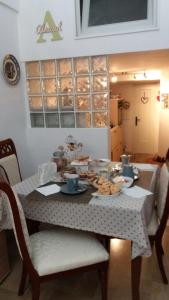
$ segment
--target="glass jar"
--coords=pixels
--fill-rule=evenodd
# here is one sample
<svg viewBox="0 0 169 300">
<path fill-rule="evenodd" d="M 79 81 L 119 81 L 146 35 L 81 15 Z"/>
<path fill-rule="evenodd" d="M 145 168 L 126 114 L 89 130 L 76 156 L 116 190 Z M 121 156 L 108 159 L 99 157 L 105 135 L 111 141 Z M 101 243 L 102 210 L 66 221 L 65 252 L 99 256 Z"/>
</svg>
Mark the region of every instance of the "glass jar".
<svg viewBox="0 0 169 300">
<path fill-rule="evenodd" d="M 67 160 L 65 156 L 64 158 L 64 152 L 62 151 L 57 151 L 53 153 L 53 162 L 55 162 L 57 166 L 57 171 L 59 171 L 63 169 L 67 164 Z"/>
</svg>

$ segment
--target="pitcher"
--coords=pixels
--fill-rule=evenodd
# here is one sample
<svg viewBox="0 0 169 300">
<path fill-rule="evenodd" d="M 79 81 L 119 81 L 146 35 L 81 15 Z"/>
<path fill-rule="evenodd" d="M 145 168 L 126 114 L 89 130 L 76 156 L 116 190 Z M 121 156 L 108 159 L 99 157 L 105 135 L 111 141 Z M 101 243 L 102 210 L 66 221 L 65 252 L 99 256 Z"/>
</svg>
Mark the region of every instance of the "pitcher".
<svg viewBox="0 0 169 300">
<path fill-rule="evenodd" d="M 121 158 L 122 164 L 122 168 L 124 165 L 128 165 L 129 164 L 131 155 L 124 154 L 120 156 Z"/>
</svg>

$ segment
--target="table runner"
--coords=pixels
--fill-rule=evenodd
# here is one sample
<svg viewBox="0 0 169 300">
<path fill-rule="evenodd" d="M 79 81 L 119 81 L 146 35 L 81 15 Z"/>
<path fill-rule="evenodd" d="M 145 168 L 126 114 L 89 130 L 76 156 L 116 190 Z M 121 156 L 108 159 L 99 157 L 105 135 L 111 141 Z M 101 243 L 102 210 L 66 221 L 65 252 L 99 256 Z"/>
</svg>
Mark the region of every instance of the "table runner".
<svg viewBox="0 0 169 300">
<path fill-rule="evenodd" d="M 66 201 L 59 201 L 54 198 L 45 197 L 45 201 L 39 198 L 30 200 L 30 195 L 27 197 L 21 200 L 26 216 L 29 218 L 40 221 L 72 228 L 95 232 L 105 235 L 118 237 L 130 240 L 133 242 L 132 247 L 132 258 L 141 255 L 149 256 L 151 252 L 150 246 L 147 233 L 147 224 L 151 215 L 153 204 L 153 196 L 146 197 L 137 199 L 129 197 L 123 194 L 122 194 L 116 198 L 112 198 L 110 202 L 103 198 L 101 201 L 92 196 L 90 203 L 85 203 L 76 200 Z M 153 173 L 148 171 L 140 174 L 144 175 L 136 183 L 154 192 L 155 186 L 156 172 Z M 28 190 L 36 188 L 38 186 L 37 177 L 35 176 L 29 181 L 28 179 L 23 182 L 21 188 L 20 184 L 15 186 L 15 190 L 24 194 Z M 30 182 L 34 181 L 34 188 Z M 6 228 L 8 228 L 6 223 Z M 82 193 L 79 198 L 82 196 Z"/>
</svg>

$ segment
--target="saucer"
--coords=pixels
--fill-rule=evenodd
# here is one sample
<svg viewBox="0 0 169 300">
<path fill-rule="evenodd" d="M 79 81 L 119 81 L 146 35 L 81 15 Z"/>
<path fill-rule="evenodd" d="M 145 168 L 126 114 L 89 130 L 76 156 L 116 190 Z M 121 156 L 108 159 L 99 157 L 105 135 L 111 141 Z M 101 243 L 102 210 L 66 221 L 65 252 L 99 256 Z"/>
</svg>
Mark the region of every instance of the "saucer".
<svg viewBox="0 0 169 300">
<path fill-rule="evenodd" d="M 68 188 L 67 184 L 63 185 L 61 188 L 61 192 L 67 194 L 71 195 L 78 194 L 82 193 L 86 191 L 88 187 L 85 185 L 78 185 L 77 189 L 72 191 L 68 190 Z"/>
</svg>

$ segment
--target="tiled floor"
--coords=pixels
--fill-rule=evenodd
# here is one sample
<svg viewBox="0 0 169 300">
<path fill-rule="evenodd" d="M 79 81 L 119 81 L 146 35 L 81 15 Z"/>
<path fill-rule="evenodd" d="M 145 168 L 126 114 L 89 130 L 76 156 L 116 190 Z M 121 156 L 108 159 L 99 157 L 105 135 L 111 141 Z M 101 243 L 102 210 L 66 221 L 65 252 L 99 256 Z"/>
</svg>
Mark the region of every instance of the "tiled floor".
<svg viewBox="0 0 169 300">
<path fill-rule="evenodd" d="M 101 300 L 99 282 L 98 277 L 96 272 L 75 275 L 72 277 L 60 278 L 52 282 L 41 285 L 41 295 L 40 300 Z M 111 252 L 109 273 L 108 292 L 108 300 L 127 300 L 131 299 L 130 280 L 130 243 L 127 241 L 117 240 L 115 239 L 111 241 Z M 163 285 L 157 264 L 156 257 L 154 254 L 149 258 L 144 258 L 143 261 L 140 292 L 141 290 L 141 300 L 169 300 L 169 285 Z M 15 244 L 10 236 L 9 246 L 10 252 L 9 254 L 11 262 L 11 273 L 0 286 L 0 300 L 31 300 L 31 295 L 30 286 L 28 286 L 24 296 L 20 297 L 17 296 L 17 291 L 19 282 L 21 267 L 20 261 L 17 253 Z M 169 278 L 169 227 L 166 228 L 163 244 L 165 252 L 164 262 L 168 278 Z"/>
</svg>

